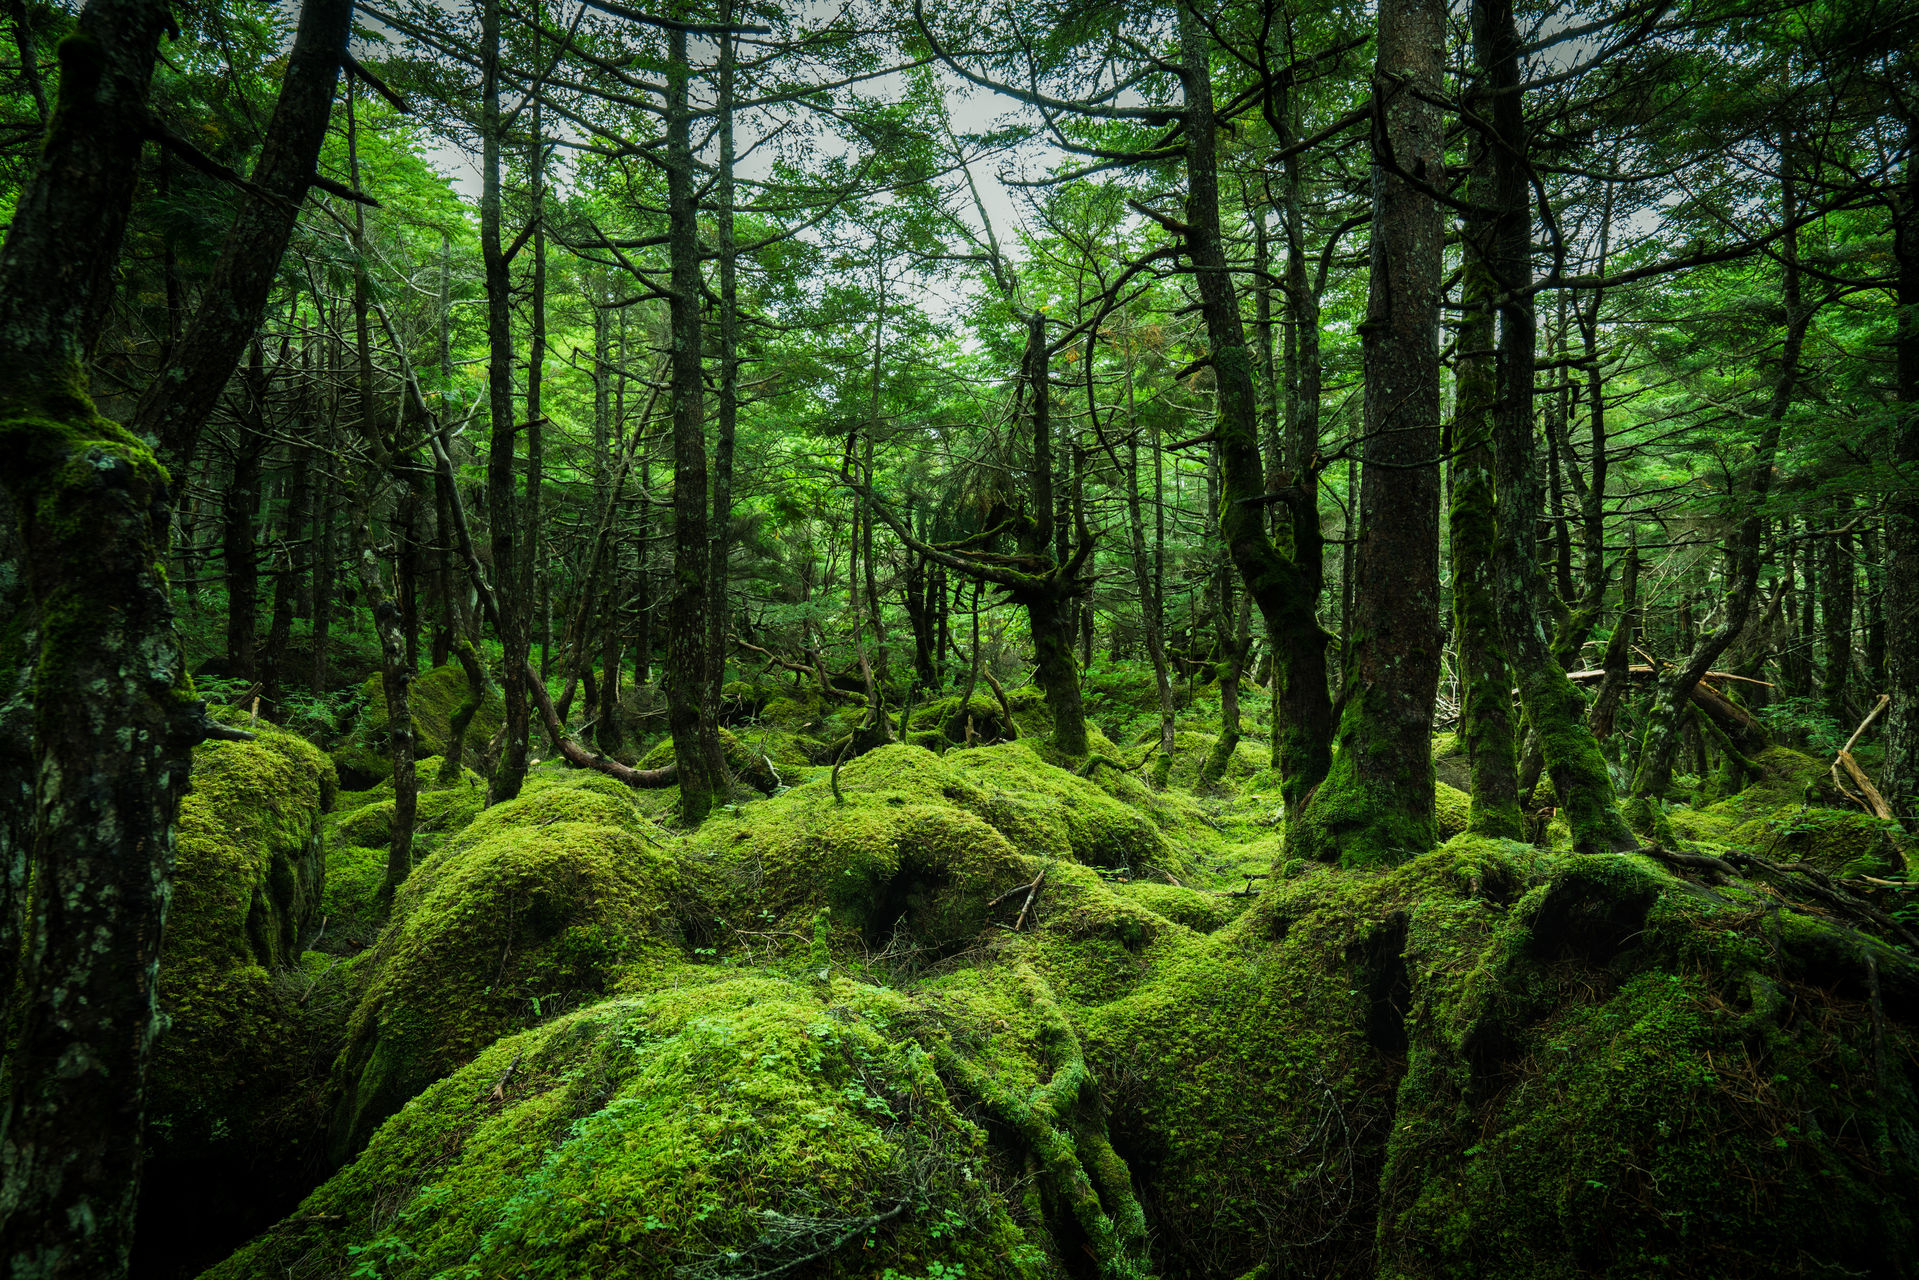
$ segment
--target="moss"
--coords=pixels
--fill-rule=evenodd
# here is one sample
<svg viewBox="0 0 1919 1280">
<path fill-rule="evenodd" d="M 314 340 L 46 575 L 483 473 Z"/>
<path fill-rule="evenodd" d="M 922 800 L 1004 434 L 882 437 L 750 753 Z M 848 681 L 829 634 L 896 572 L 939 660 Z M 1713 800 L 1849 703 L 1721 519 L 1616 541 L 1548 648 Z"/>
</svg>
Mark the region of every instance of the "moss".
<svg viewBox="0 0 1919 1280">
<path fill-rule="evenodd" d="M 841 980 L 823 984 L 694 969 L 683 984 L 600 1004 L 493 1046 L 383 1127 L 359 1159 L 310 1196 L 293 1218 L 208 1274 L 214 1279 L 284 1273 L 292 1265 L 311 1278 L 377 1274 L 391 1278 L 464 1275 L 655 1277 L 768 1273 L 807 1255 L 819 1255 L 802 1274 L 836 1278 L 924 1274 L 937 1262 L 947 1275 L 1012 1278 L 1063 1275 L 1059 1246 L 1024 1195 L 1021 1163 L 999 1150 L 933 1065 L 936 1054 L 954 1052 L 935 1021 L 895 994 Z"/>
<path fill-rule="evenodd" d="M 160 957 L 159 1003 L 168 1025 L 157 1041 L 147 1091 L 148 1137 L 157 1162 L 215 1159 L 271 1163 L 271 1152 L 312 1139 L 319 1125 L 311 1078 L 325 1069 L 310 1056 L 332 1005 L 302 998 L 287 978 L 300 963 L 305 938 L 319 923 L 323 861 L 320 810 L 334 790 L 333 769 L 323 754 L 296 736 L 262 723 L 255 742 L 209 742 L 195 749 L 191 786 L 179 809 L 170 912 Z"/>
<path fill-rule="evenodd" d="M 415 751 L 421 757 L 443 757 L 452 738 L 452 719 L 470 694 L 466 673 L 455 663 L 430 670 L 414 679 L 409 686 L 409 703 L 414 729 Z M 391 777 L 391 762 L 387 755 L 386 733 L 388 718 L 381 678 L 375 674 L 365 681 L 362 694 L 363 711 L 346 743 L 332 754 L 342 780 L 356 789 L 365 789 Z M 483 769 L 485 746 L 504 723 L 504 707 L 497 690 L 490 688 L 465 732 L 461 764 L 466 768 Z M 421 771 L 422 781 L 433 776 Z"/>
<path fill-rule="evenodd" d="M 1916 856 L 1913 844 L 1898 829 L 1850 807 L 1828 808 L 1825 802 L 1832 797 L 1825 765 L 1800 753 L 1775 746 L 1754 758 L 1761 776 L 1735 794 L 1703 808 L 1672 807 L 1661 814 L 1673 833 L 1694 843 L 1732 847 L 1780 861 L 1804 860 L 1833 874 L 1904 875 Z"/>
<path fill-rule="evenodd" d="M 1215 782 L 1207 783 L 1204 774 L 1209 760 L 1215 752 L 1220 739 L 1213 733 L 1182 729 L 1175 732 L 1175 746 L 1165 784 L 1193 791 L 1208 789 L 1234 790 L 1270 767 L 1270 749 L 1264 743 L 1242 738 L 1226 761 Z M 1156 726 L 1151 735 L 1157 737 Z"/>
<path fill-rule="evenodd" d="M 1154 914 L 1202 933 L 1213 932 L 1237 916 L 1251 900 L 1250 896 L 1230 896 L 1222 893 L 1142 880 L 1112 886 L 1116 897 L 1138 904 Z"/>
<path fill-rule="evenodd" d="M 1468 829 L 1471 811 L 1471 797 L 1463 791 L 1442 781 L 1435 784 L 1436 817 L 1440 838 L 1443 842 L 1463 833 Z"/>
<path fill-rule="evenodd" d="M 529 787 L 519 799 L 489 809 L 417 868 L 396 896 L 391 921 L 373 949 L 360 959 L 368 984 L 349 1025 L 349 1041 L 333 1071 L 341 1100 L 334 1116 L 332 1146 L 338 1156 L 350 1154 L 400 1104 L 501 1036 L 541 1021 L 608 989 L 623 972 L 680 955 L 677 914 L 671 906 L 679 884 L 674 863 L 639 834 L 645 824 L 623 795 L 553 784 Z"/>
<path fill-rule="evenodd" d="M 428 785 L 418 793 L 415 828 L 418 835 L 448 834 L 462 829 L 474 819 L 485 805 L 485 781 L 477 773 L 462 769 L 460 780 L 452 786 L 436 786 L 429 781 L 438 777 L 440 760 L 434 756 L 418 762 L 419 777 Z M 373 848 L 384 848 L 390 840 L 395 806 L 390 778 L 367 792 L 350 794 L 365 802 L 328 816 L 328 841 Z"/>
</svg>

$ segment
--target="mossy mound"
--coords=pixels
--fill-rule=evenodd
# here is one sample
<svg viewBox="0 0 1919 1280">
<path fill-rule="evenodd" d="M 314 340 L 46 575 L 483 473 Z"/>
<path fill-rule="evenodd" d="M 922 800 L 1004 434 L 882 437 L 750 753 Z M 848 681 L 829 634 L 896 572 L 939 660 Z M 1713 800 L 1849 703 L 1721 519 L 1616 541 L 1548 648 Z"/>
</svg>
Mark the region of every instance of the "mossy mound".
<svg viewBox="0 0 1919 1280">
<path fill-rule="evenodd" d="M 1070 1275 L 1062 1249 L 1096 1253 L 1100 1237 L 1081 1231 L 1057 1241 L 1047 1225 L 1091 1204 L 1090 1221 L 1101 1222 L 1098 1197 L 1075 1142 L 1061 1120 L 1087 1113 L 1080 1097 L 1091 1085 L 1055 1007 L 1049 1035 L 978 1065 L 959 1049 L 990 1038 L 991 1028 L 955 1009 L 965 1028 L 946 1034 L 947 1011 L 923 1011 L 896 993 L 843 980 L 801 983 L 769 975 L 683 968 L 679 986 L 606 1002 L 496 1044 L 386 1124 L 356 1161 L 308 1198 L 295 1216 L 208 1274 L 214 1280 L 296 1273 L 306 1277 L 596 1276 L 625 1279 L 764 1275 L 1033 1277 Z M 1018 1158 L 977 1113 L 988 1106 L 1050 1142 L 1044 1155 Z M 1003 1004 L 1032 1024 L 1033 997 Z M 1011 1080 L 992 1068 L 1011 1058 L 1027 1068 Z M 1033 1171 L 1071 1168 L 1079 1179 L 1034 1177 Z M 1033 1061 L 1058 1069 L 1031 1084 Z M 981 1105 L 967 1087 L 994 1095 Z"/>
<path fill-rule="evenodd" d="M 469 683 L 461 666 L 449 665 L 427 671 L 410 682 L 409 697 L 416 757 L 443 757 L 451 744 L 453 717 L 469 697 Z M 392 766 L 387 754 L 388 715 L 381 676 L 368 677 L 363 687 L 363 710 L 346 743 L 331 754 L 343 783 L 351 789 L 367 789 L 391 777 Z M 483 770 L 485 746 L 504 723 L 504 707 L 497 689 L 490 686 L 464 734 L 461 766 Z"/>
<path fill-rule="evenodd" d="M 319 983 L 301 973 L 302 944 L 319 922 L 323 868 L 321 810 L 335 792 L 334 770 L 324 755 L 301 738 L 261 722 L 254 742 L 208 742 L 194 749 L 191 786 L 179 809 L 171 903 L 159 964 L 159 1003 L 168 1023 L 156 1042 L 146 1093 L 149 1187 L 140 1228 L 142 1254 L 169 1253 L 183 1236 L 172 1219 L 191 1185 L 197 1236 L 248 1235 L 286 1206 L 280 1202 L 325 1126 L 319 1092 L 344 1014 L 335 982 Z"/>
<path fill-rule="evenodd" d="M 1729 847 L 1780 861 L 1803 860 L 1834 874 L 1904 875 L 1915 860 L 1914 843 L 1897 828 L 1849 806 L 1833 807 L 1827 767 L 1809 757 L 1785 748 L 1771 748 L 1753 759 L 1762 771 L 1760 778 L 1723 800 L 1699 809 L 1676 807 L 1665 813 L 1675 835 L 1699 844 Z"/>
<path fill-rule="evenodd" d="M 713 815 L 690 840 L 689 861 L 712 886 L 708 891 L 729 929 L 790 934 L 807 930 L 815 912 L 827 907 L 839 945 L 883 949 L 895 938 L 925 954 L 941 955 L 972 940 L 991 918 L 991 901 L 1054 862 L 1185 874 L 1216 838 L 1183 797 L 1155 795 L 1135 779 L 1102 769 L 1090 780 L 1045 763 L 1024 741 L 938 754 L 905 743 L 884 747 L 852 760 L 839 771 L 839 800 L 825 777 L 771 799 Z"/>
<path fill-rule="evenodd" d="M 1463 836 L 1385 874 L 1308 867 L 1210 937 L 1181 932 L 1164 937 L 1145 977 L 1118 999 L 1078 1010 L 1076 1021 L 1106 1085 L 1115 1145 L 1127 1155 L 1157 1233 L 1160 1275 L 1371 1274 L 1396 1277 L 1717 1275 L 1912 1274 L 1919 1146 L 1912 1133 L 1919 971 L 1910 957 L 1792 910 L 1734 881 L 1709 892 L 1638 856 L 1575 857 Z"/>
<path fill-rule="evenodd" d="M 1438 780 L 1462 792 L 1471 794 L 1471 760 L 1455 733 L 1449 732 L 1436 735 L 1433 740 L 1432 756 Z"/>
<path fill-rule="evenodd" d="M 330 1143 L 337 1158 L 356 1151 L 377 1124 L 411 1097 L 497 1039 L 592 999 L 630 968 L 679 956 L 678 874 L 672 861 L 650 843 L 639 817 L 618 786 L 600 775 L 583 775 L 579 785 L 530 786 L 521 798 L 488 809 L 415 869 L 395 897 L 391 921 L 372 950 L 358 960 L 367 988 L 350 1020 L 348 1042 L 333 1070 L 338 1096 Z"/>
<path fill-rule="evenodd" d="M 1467 831 L 1470 819 L 1471 798 L 1469 794 L 1440 780 L 1435 788 L 1436 820 L 1442 842 Z"/>
<path fill-rule="evenodd" d="M 970 701 L 958 694 L 931 701 L 915 709 L 908 718 L 910 729 L 922 734 L 937 734 L 945 743 L 964 745 L 968 742 L 969 717 L 973 745 L 985 745 L 1015 739 L 1018 735 L 1018 724 L 1009 725 L 1002 707 L 990 691 L 982 686 L 975 691 Z"/>
</svg>

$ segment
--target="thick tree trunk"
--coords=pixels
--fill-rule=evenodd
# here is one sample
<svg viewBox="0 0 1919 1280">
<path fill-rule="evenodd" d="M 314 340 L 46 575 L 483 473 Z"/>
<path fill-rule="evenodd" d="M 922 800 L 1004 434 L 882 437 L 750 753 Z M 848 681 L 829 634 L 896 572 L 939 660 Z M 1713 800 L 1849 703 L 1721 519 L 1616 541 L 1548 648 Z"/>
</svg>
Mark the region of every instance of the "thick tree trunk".
<svg viewBox="0 0 1919 1280">
<path fill-rule="evenodd" d="M 136 180 L 150 78 L 167 11 L 152 0 L 91 0 L 60 49 L 59 103 L 0 250 L 0 450 L 35 618 L 37 654 L 28 657 L 30 694 L 9 708 L 32 722 L 26 759 L 8 750 L 0 797 L 0 1012 L 7 1054 L 0 1124 L 0 1273 L 40 1280 L 112 1280 L 127 1272 L 141 1162 L 144 1082 L 160 1020 L 154 978 L 166 908 L 176 809 L 187 782 L 191 747 L 207 735 L 203 706 L 192 697 L 171 612 L 165 566 L 171 499 L 168 475 L 139 438 L 98 416 L 86 392 L 85 363 L 105 312 Z M 24 724 L 0 726 L 10 744 L 29 737 Z"/>
<path fill-rule="evenodd" d="M 1302 850 L 1353 866 L 1393 862 L 1431 847 L 1436 837 L 1431 729 L 1443 644 L 1439 624 L 1440 383 L 1437 333 L 1444 228 L 1438 204 L 1403 175 L 1443 187 L 1442 127 L 1437 105 L 1442 87 L 1445 8 L 1436 0 L 1382 0 L 1373 93 L 1380 106 L 1374 152 L 1369 301 L 1362 336 L 1366 439 L 1359 500 L 1360 516 L 1350 657 L 1332 768 L 1297 823 Z"/>
<path fill-rule="evenodd" d="M 730 618 L 728 613 L 734 454 L 739 402 L 739 351 L 738 256 L 734 224 L 735 184 L 735 143 L 733 109 L 736 49 L 732 35 L 721 35 L 718 77 L 719 170 L 715 190 L 719 288 L 718 338 L 720 347 L 712 497 L 713 513 L 709 577 L 707 706 L 718 707 L 725 676 Z M 730 25 L 733 19 L 733 0 L 724 0 L 720 23 Z"/>
</svg>

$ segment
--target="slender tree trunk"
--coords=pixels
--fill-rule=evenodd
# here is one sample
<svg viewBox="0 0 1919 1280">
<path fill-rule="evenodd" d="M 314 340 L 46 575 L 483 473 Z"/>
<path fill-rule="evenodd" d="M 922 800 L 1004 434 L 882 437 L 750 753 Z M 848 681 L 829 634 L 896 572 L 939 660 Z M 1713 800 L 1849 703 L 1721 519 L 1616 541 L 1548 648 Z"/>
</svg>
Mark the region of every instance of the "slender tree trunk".
<svg viewBox="0 0 1919 1280">
<path fill-rule="evenodd" d="M 701 320 L 703 290 L 688 101 L 689 68 L 684 31 L 669 33 L 666 167 L 669 193 L 669 254 L 671 261 L 671 396 L 674 462 L 674 588 L 667 616 L 669 653 L 663 681 L 681 791 L 681 820 L 691 827 L 703 820 L 727 783 L 708 691 L 709 622 L 712 546 L 709 537 Z"/>
<path fill-rule="evenodd" d="M 480 234 L 487 302 L 488 382 L 491 435 L 487 474 L 487 511 L 503 653 L 502 689 L 505 712 L 505 743 L 489 788 L 489 804 L 517 797 L 526 774 L 531 716 L 526 670 L 530 647 L 527 618 L 531 602 L 519 591 L 517 541 L 520 518 L 516 481 L 516 429 L 513 410 L 510 264 L 502 243 L 500 68 L 500 0 L 482 0 L 482 191 L 480 205 Z"/>
<path fill-rule="evenodd" d="M 1852 531 L 1845 527 L 1852 515 L 1852 503 L 1846 499 L 1835 505 L 1833 533 L 1823 541 L 1825 551 L 1824 596 L 1822 606 L 1824 665 L 1821 692 L 1826 714 L 1836 722 L 1844 723 L 1850 718 L 1846 695 L 1852 666 L 1855 569 Z"/>
<path fill-rule="evenodd" d="M 275 722 L 285 723 L 288 718 L 285 703 L 285 655 L 298 605 L 302 581 L 301 560 L 303 553 L 298 549 L 307 533 L 311 450 L 306 444 L 296 444 L 290 449 L 288 478 L 281 532 L 281 545 L 277 554 L 271 619 L 268 638 L 259 655 L 263 700 Z"/>
<path fill-rule="evenodd" d="M 1611 738 L 1617 721 L 1618 709 L 1629 683 L 1629 670 L 1639 615 L 1638 590 L 1640 571 L 1640 560 L 1636 540 L 1629 544 L 1622 571 L 1622 595 L 1619 620 L 1608 642 L 1603 661 L 1604 677 L 1589 718 L 1594 738 L 1603 743 Z"/>
<path fill-rule="evenodd" d="M 230 484 L 223 496 L 223 559 L 228 591 L 227 660 L 229 678 L 252 681 L 256 675 L 256 655 L 259 571 L 255 522 L 258 515 L 263 455 L 267 447 L 265 405 L 267 382 L 262 347 L 256 341 L 242 385 L 246 400 L 236 417 L 235 448 Z"/>
<path fill-rule="evenodd" d="M 1511 0 L 1477 0 L 1473 12 L 1475 41 L 1490 81 L 1497 221 L 1493 270 L 1500 291 L 1499 400 L 1494 416 L 1495 472 L 1500 535 L 1496 550 L 1496 597 L 1504 635 L 1531 734 L 1577 848 L 1585 852 L 1629 848 L 1637 844 L 1620 815 L 1610 774 L 1587 721 L 1588 707 L 1550 645 L 1545 628 L 1545 590 L 1531 536 L 1541 504 L 1533 408 L 1536 359 L 1536 328 L 1532 288 L 1531 172 L 1520 75 L 1519 40 Z M 1522 769 L 1522 794 L 1530 787 Z"/>
<path fill-rule="evenodd" d="M 1659 834 L 1664 822 L 1660 806 L 1670 785 L 1680 745 L 1682 722 L 1695 686 L 1745 626 L 1757 591 L 1766 498 L 1771 486 L 1783 421 L 1795 395 L 1801 347 L 1812 315 L 1801 299 L 1797 231 L 1788 230 L 1781 244 L 1782 288 L 1786 329 L 1777 381 L 1748 473 L 1734 500 L 1742 518 L 1732 546 L 1720 621 L 1660 683 L 1650 707 L 1633 788 L 1632 816 L 1636 827 L 1649 834 Z M 1781 218 L 1789 228 L 1798 214 L 1794 142 L 1782 140 Z M 1809 586 L 1805 599 L 1808 616 L 1815 595 Z"/>
<path fill-rule="evenodd" d="M 1888 705 L 1884 794 L 1909 831 L 1919 835 L 1919 112 L 1907 114 L 1907 159 L 1904 186 L 1896 220 L 1897 295 L 1900 317 L 1895 341 L 1899 413 L 1893 428 L 1890 457 L 1894 475 L 1886 522 L 1887 567 L 1883 590 Z"/>
<path fill-rule="evenodd" d="M 1498 396 L 1495 307 L 1498 291 L 1492 268 L 1496 225 L 1491 218 L 1475 217 L 1462 226 L 1464 316 L 1459 330 L 1449 516 L 1454 615 L 1460 686 L 1459 739 L 1467 754 L 1472 783 L 1469 828 L 1478 833 L 1518 839 L 1525 835 L 1520 807 L 1511 672 L 1500 631 L 1495 564 L 1498 541 L 1497 491 L 1494 474 L 1493 415 Z M 1472 137 L 1468 201 L 1483 206 L 1491 200 L 1495 184 L 1490 140 Z M 1475 114 L 1484 114 L 1488 98 L 1478 93 L 1471 99 Z"/>
<path fill-rule="evenodd" d="M 369 456 L 369 474 L 361 485 L 349 525 L 353 560 L 362 596 L 380 640 L 382 688 L 387 711 L 387 742 L 395 799 L 383 893 L 389 898 L 410 874 L 418 791 L 410 697 L 413 673 L 402 628 L 402 609 L 389 599 L 372 536 L 376 508 L 393 479 L 396 456 L 381 429 L 374 379 L 370 322 L 371 293 L 363 206 L 355 206 L 352 230 L 355 266 L 353 300 L 359 374 L 357 392 L 360 432 Z M 349 171 L 356 188 L 359 184 L 356 96 L 350 83 L 346 97 Z M 404 397 L 393 428 L 396 439 L 401 435 Z"/>
</svg>

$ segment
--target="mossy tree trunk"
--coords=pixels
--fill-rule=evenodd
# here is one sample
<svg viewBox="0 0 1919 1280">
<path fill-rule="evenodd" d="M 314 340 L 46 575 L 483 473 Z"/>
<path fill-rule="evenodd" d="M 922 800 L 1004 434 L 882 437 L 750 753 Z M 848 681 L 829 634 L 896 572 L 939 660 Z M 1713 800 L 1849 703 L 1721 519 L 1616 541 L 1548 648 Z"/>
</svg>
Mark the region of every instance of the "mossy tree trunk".
<svg viewBox="0 0 1919 1280">
<path fill-rule="evenodd" d="M 1279 686 L 1274 727 L 1287 812 L 1295 816 L 1329 772 L 1333 711 L 1326 680 L 1325 651 L 1330 640 L 1315 615 L 1322 584 L 1323 543 L 1316 504 L 1317 475 L 1305 457 L 1294 457 L 1291 480 L 1270 493 L 1261 454 L 1253 352 L 1247 342 L 1221 233 L 1217 133 L 1210 72 L 1210 40 L 1196 17 L 1183 9 L 1179 20 L 1187 187 L 1182 233 L 1192 266 L 1217 386 L 1216 434 L 1221 468 L 1219 535 L 1268 631 L 1275 653 L 1275 681 Z M 1276 501 L 1292 516 L 1292 547 L 1284 550 L 1269 533 L 1265 509 Z M 1289 845 L 1299 835 L 1299 823 L 1287 824 Z"/>
<path fill-rule="evenodd" d="M 303 541 L 307 526 L 312 450 L 303 444 L 290 448 L 290 473 L 287 486 L 280 548 L 275 556 L 274 589 L 271 618 L 267 639 L 258 656 L 263 700 L 272 719 L 284 724 L 287 720 L 285 672 L 286 651 L 298 606 L 303 576 L 299 557 L 311 552 L 296 553 L 295 548 Z"/>
<path fill-rule="evenodd" d="M 154 977 L 166 908 L 176 809 L 187 780 L 191 747 L 205 736 L 204 708 L 192 695 L 172 616 L 164 565 L 172 496 L 167 473 L 140 438 L 99 417 L 88 394 L 85 364 L 110 300 L 112 272 L 130 210 L 144 136 L 147 93 L 167 9 L 152 0 L 91 0 L 60 49 L 59 95 L 45 141 L 0 250 L 0 449 L 35 617 L 36 644 L 21 658 L 31 695 L 11 708 L 31 720 L 27 759 L 8 751 L 7 820 L 0 828 L 0 991 L 6 1035 L 4 1111 L 0 1111 L 0 1272 L 52 1280 L 122 1276 L 128 1265 L 142 1152 L 143 1090 L 159 1020 Z"/>
<path fill-rule="evenodd" d="M 1909 831 L 1919 835 L 1919 112 L 1908 109 L 1906 120 L 1908 146 L 1904 188 L 1897 206 L 1896 234 L 1898 326 L 1895 340 L 1898 414 L 1894 424 L 1891 457 L 1895 473 L 1885 532 L 1888 568 L 1883 589 L 1884 647 L 1889 695 L 1884 794 Z"/>
<path fill-rule="evenodd" d="M 1493 413 L 1498 395 L 1496 359 L 1496 288 L 1491 267 L 1495 224 L 1489 217 L 1471 216 L 1462 228 L 1464 314 L 1459 329 L 1449 517 L 1454 625 L 1457 640 L 1460 695 L 1458 737 L 1467 754 L 1471 781 L 1470 831 L 1518 840 L 1525 833 L 1520 807 L 1511 673 L 1500 632 L 1494 567 L 1498 538 L 1493 442 Z M 1471 166 L 1468 203 L 1484 206 L 1491 197 L 1494 181 L 1490 141 L 1476 135 L 1469 139 Z M 1482 91 L 1469 99 L 1474 113 L 1483 113 L 1488 101 Z"/>
<path fill-rule="evenodd" d="M 1814 312 L 1802 302 L 1797 231 L 1790 229 L 1798 214 L 1795 147 L 1790 138 L 1781 142 L 1781 220 L 1788 228 L 1781 241 L 1782 289 L 1785 323 L 1778 376 L 1745 479 L 1733 497 L 1742 520 L 1729 552 L 1730 562 L 1719 624 L 1698 639 L 1687 656 L 1660 681 L 1648 711 L 1647 723 L 1633 784 L 1631 815 L 1635 826 L 1647 834 L 1660 835 L 1663 825 L 1661 809 L 1682 743 L 1683 716 L 1692 701 L 1695 687 L 1746 625 L 1757 592 L 1768 497 L 1784 421 L 1795 395 L 1801 349 Z M 1809 615 L 1815 593 L 1809 588 L 1805 596 L 1805 612 Z"/>
<path fill-rule="evenodd" d="M 1369 300 L 1362 333 L 1365 438 L 1351 646 L 1332 770 L 1295 823 L 1302 852 L 1356 866 L 1396 861 L 1431 848 L 1436 838 L 1431 728 L 1443 644 L 1439 624 L 1440 385 L 1437 334 L 1444 227 L 1438 204 L 1416 184 L 1444 184 L 1440 100 L 1446 10 L 1435 0 L 1381 0 L 1377 60 L 1372 89 L 1383 119 L 1375 126 Z"/>
<path fill-rule="evenodd" d="M 1610 775 L 1587 721 L 1587 706 L 1554 651 L 1546 631 L 1544 592 L 1531 534 L 1541 502 L 1533 409 L 1537 330 L 1532 289 L 1531 173 L 1520 71 L 1520 41 L 1510 0 L 1476 0 L 1473 11 L 1474 41 L 1491 90 L 1490 118 L 1497 215 L 1493 271 L 1500 292 L 1499 399 L 1494 415 L 1495 473 L 1500 530 L 1496 545 L 1496 596 L 1503 633 L 1529 726 L 1577 848 L 1586 851 L 1632 848 L 1636 843 L 1620 815 Z"/>
<path fill-rule="evenodd" d="M 387 711 L 387 748 L 396 800 L 382 893 L 390 897 L 410 874 L 418 792 L 410 687 L 414 672 L 408 655 L 401 608 L 390 599 L 372 537 L 376 512 L 391 485 L 399 458 L 382 430 L 379 398 L 375 385 L 370 317 L 371 290 L 363 208 L 356 206 L 351 231 L 355 265 L 352 299 L 357 353 L 359 430 L 369 458 L 367 472 L 359 481 L 349 527 L 351 557 L 363 600 L 370 613 L 381 648 L 382 691 Z M 346 97 L 348 165 L 356 188 L 359 180 L 358 133 L 354 91 L 350 83 Z M 394 442 L 403 432 L 404 413 L 395 416 Z"/>
<path fill-rule="evenodd" d="M 1837 723 L 1849 719 L 1847 693 L 1852 666 L 1855 592 L 1854 541 L 1850 524 L 1852 503 L 1848 498 L 1834 502 L 1832 534 L 1825 540 L 1824 597 L 1822 604 L 1823 657 L 1824 663 L 1820 692 L 1826 714 Z"/>
</svg>

